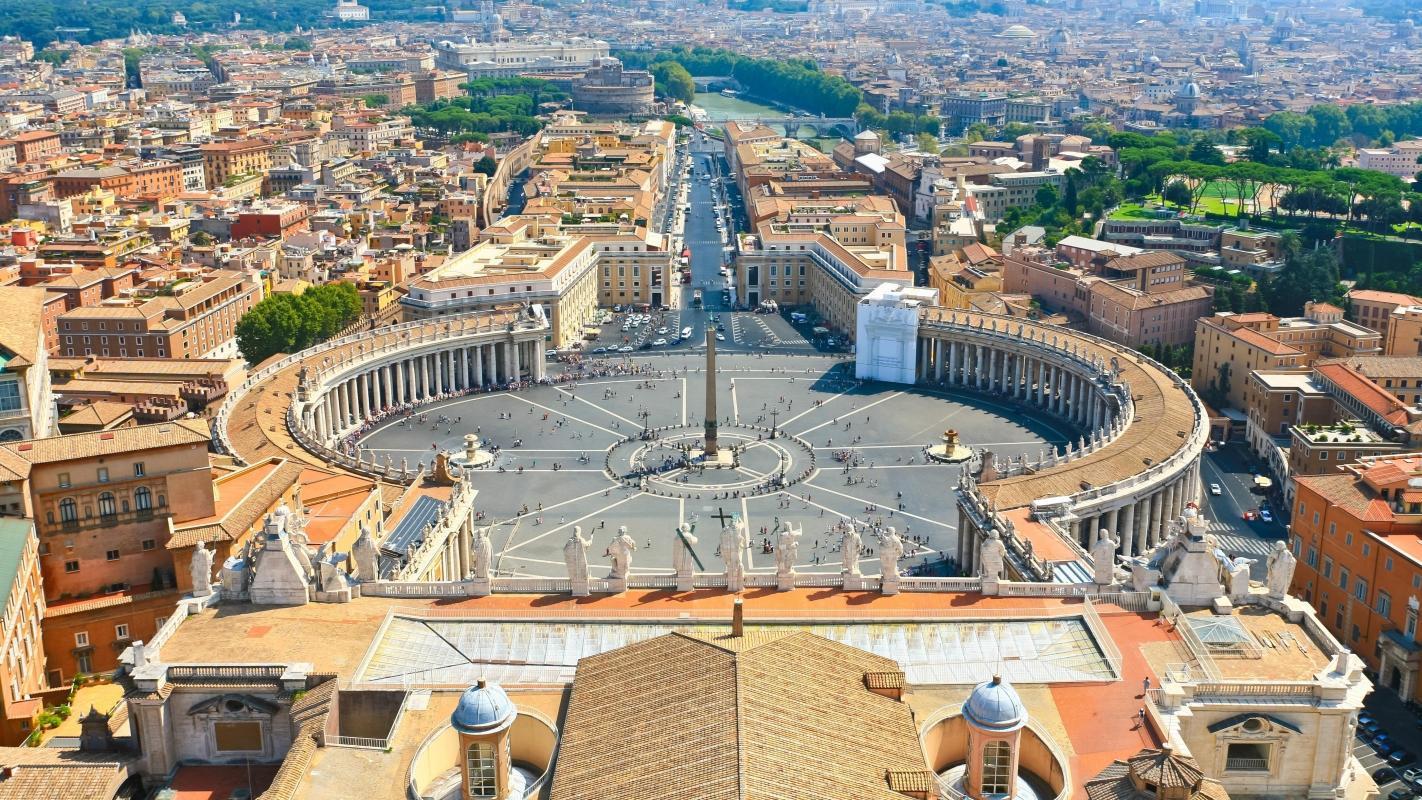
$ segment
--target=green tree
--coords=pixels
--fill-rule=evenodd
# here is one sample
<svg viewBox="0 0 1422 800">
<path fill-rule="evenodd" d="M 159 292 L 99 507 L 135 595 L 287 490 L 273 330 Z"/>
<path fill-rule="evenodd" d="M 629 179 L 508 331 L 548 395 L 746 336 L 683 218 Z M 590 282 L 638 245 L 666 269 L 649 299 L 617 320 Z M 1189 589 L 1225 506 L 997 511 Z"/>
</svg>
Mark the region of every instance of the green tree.
<svg viewBox="0 0 1422 800">
<path fill-rule="evenodd" d="M 287 50 L 302 51 L 307 52 L 311 51 L 313 46 L 309 39 L 293 36 L 286 39 L 282 44 L 282 49 Z"/>
<path fill-rule="evenodd" d="M 360 317 L 362 308 L 360 298 L 354 286 L 343 281 L 310 288 L 301 295 L 281 294 L 269 296 L 256 305 L 239 320 L 235 330 L 239 349 L 249 363 L 256 364 L 278 353 L 294 353 L 331 337 Z"/>
<path fill-rule="evenodd" d="M 657 91 L 663 96 L 678 100 L 688 104 L 692 103 L 695 98 L 695 84 L 693 78 L 683 65 L 674 61 L 663 61 L 652 65 L 650 70 L 655 80 Z"/>
<path fill-rule="evenodd" d="M 1175 180 L 1166 184 L 1162 194 L 1164 201 L 1182 208 L 1189 208 L 1193 197 L 1189 187 L 1183 181 Z"/>
<path fill-rule="evenodd" d="M 381 108 L 389 104 L 389 95 L 381 94 L 369 94 L 362 97 L 365 106 L 372 109 Z"/>
</svg>

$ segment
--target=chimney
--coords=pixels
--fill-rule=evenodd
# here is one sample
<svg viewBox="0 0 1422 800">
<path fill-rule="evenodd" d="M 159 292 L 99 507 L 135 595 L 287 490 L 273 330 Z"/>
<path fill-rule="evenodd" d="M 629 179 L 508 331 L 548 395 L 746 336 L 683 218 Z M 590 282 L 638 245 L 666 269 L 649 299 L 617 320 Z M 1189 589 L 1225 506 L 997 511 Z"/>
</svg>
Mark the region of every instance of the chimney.
<svg viewBox="0 0 1422 800">
<path fill-rule="evenodd" d="M 741 598 L 736 598 L 733 607 L 732 630 L 732 636 L 739 638 L 744 636 L 744 619 L 743 602 Z"/>
</svg>

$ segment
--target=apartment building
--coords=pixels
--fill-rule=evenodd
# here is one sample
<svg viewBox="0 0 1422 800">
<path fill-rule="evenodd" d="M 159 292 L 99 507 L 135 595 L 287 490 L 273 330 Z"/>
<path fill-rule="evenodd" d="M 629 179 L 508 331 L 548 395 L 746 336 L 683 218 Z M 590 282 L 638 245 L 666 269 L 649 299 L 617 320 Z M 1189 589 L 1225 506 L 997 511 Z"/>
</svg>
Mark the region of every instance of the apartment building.
<svg viewBox="0 0 1422 800">
<path fill-rule="evenodd" d="M 1422 156 L 1422 140 L 1412 139 L 1394 143 L 1390 148 L 1363 148 L 1358 151 L 1357 166 L 1361 168 L 1383 172 L 1410 182 L 1422 168 L 1418 161 Z"/>
<path fill-rule="evenodd" d="M 199 149 L 202 154 L 205 186 L 212 190 L 222 187 L 229 178 L 264 173 L 273 166 L 273 143 L 260 139 L 243 139 L 235 141 L 212 142 L 201 145 Z"/>
<path fill-rule="evenodd" d="M 1098 223 L 1097 238 L 1115 244 L 1123 244 L 1148 250 L 1168 250 L 1193 260 L 1212 264 L 1217 260 L 1222 235 L 1228 226 L 1186 222 L 1173 217 L 1150 220 L 1108 218 Z"/>
<path fill-rule="evenodd" d="M 1419 700 L 1418 670 L 1422 665 L 1418 640 L 1418 597 L 1422 587 L 1422 493 L 1414 487 L 1422 481 L 1422 458 L 1415 455 L 1389 455 L 1362 459 L 1330 474 L 1297 477 L 1289 544 L 1298 559 L 1291 593 L 1312 604 L 1324 625 L 1378 673 L 1380 683 L 1405 700 Z"/>
<path fill-rule="evenodd" d="M 99 189 L 112 192 L 117 200 L 163 201 L 174 197 L 184 191 L 183 167 L 178 163 L 171 161 L 155 161 L 135 164 L 77 168 L 61 171 L 53 177 L 56 195 L 62 198 L 80 195 Z"/>
<path fill-rule="evenodd" d="M 1335 415 L 1333 399 L 1315 379 L 1309 369 L 1292 368 L 1277 370 L 1255 370 L 1247 374 L 1243 406 L 1247 416 L 1245 436 L 1251 450 L 1270 465 L 1272 474 L 1281 477 L 1289 475 L 1290 428 L 1296 425 L 1333 423 Z"/>
<path fill-rule="evenodd" d="M 208 428 L 204 420 L 180 420 L 168 423 L 0 444 L 0 458 L 12 483 L 22 486 L 38 533 L 38 554 L 47 605 L 44 623 L 44 647 L 50 685 L 59 685 L 75 674 L 112 670 L 123 648 L 135 640 L 149 640 L 173 608 L 178 595 L 172 562 L 164 548 L 172 524 L 213 515 L 212 477 L 207 458 Z"/>
<path fill-rule="evenodd" d="M 1401 308 L 1422 307 L 1422 299 L 1402 293 L 1363 289 L 1351 289 L 1347 294 L 1349 305 L 1349 317 L 1353 322 L 1376 331 L 1381 335 L 1384 343 L 1384 351 L 1389 355 L 1404 355 L 1403 353 L 1393 353 L 1390 349 L 1392 345 L 1389 335 L 1393 313 Z M 1417 355 L 1415 351 L 1406 355 Z"/>
<path fill-rule="evenodd" d="M 0 725 L 0 743 L 7 747 L 19 746 L 32 732 L 44 704 L 38 695 L 46 688 L 46 660 L 41 627 L 46 609 L 38 553 L 38 541 L 33 523 L 28 519 L 0 518 L 0 608 L 4 609 L 0 617 L 0 710 L 4 711 Z"/>
<path fill-rule="evenodd" d="M 69 310 L 59 317 L 60 349 L 64 356 L 188 358 L 230 358 L 236 356 L 235 327 L 242 316 L 263 298 L 263 285 L 259 276 L 249 272 L 184 268 L 160 285 L 125 297 L 114 298 L 99 305 Z"/>
<path fill-rule="evenodd" d="M 12 441 L 50 435 L 54 432 L 55 407 L 50 388 L 49 356 L 46 344 L 46 309 L 51 305 L 46 290 L 40 287 L 0 286 L 0 304 L 5 310 L 0 316 L 0 442 Z"/>
<path fill-rule="evenodd" d="M 1143 253 L 1116 257 L 1106 250 L 1089 262 L 1089 271 L 1073 267 L 1045 248 L 1021 247 L 1004 259 L 1003 291 L 1012 294 L 1027 294 L 1038 300 L 1045 311 L 1065 313 L 1078 319 L 1087 331 L 1135 348 L 1147 344 L 1179 345 L 1189 343 L 1196 318 L 1209 313 L 1213 305 L 1213 287 L 1193 283 L 1182 259 L 1169 253 Z"/>
<path fill-rule="evenodd" d="M 1256 370 L 1274 370 L 1307 366 L 1322 358 L 1345 358 L 1361 355 L 1372 355 L 1380 352 L 1380 338 L 1376 332 L 1343 320 L 1343 311 L 1330 304 L 1309 302 L 1302 317 L 1280 318 L 1264 312 L 1245 313 L 1219 312 L 1212 316 L 1200 318 L 1195 325 L 1195 348 L 1191 383 L 1197 392 L 1226 408 L 1244 409 L 1248 374 Z"/>
</svg>

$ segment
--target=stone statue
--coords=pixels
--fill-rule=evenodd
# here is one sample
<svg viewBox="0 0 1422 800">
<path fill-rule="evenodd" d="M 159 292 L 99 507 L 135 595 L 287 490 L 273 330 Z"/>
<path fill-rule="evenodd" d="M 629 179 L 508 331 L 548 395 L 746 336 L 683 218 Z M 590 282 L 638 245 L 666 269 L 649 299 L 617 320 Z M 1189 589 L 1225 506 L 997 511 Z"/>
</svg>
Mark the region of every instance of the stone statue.
<svg viewBox="0 0 1422 800">
<path fill-rule="evenodd" d="M 580 526 L 574 526 L 573 531 L 563 548 L 564 559 L 567 567 L 570 579 L 576 583 L 580 581 L 586 585 L 588 574 L 587 548 L 592 541 L 590 537 L 583 537 Z"/>
<path fill-rule="evenodd" d="M 1283 541 L 1276 541 L 1274 549 L 1270 554 L 1267 560 L 1267 585 L 1270 597 L 1281 598 L 1287 596 L 1296 564 L 1296 559 Z"/>
<path fill-rule="evenodd" d="M 995 529 L 991 529 L 980 545 L 979 552 L 979 574 L 984 580 L 999 581 L 1003 579 L 1006 551 L 999 532 Z"/>
<path fill-rule="evenodd" d="M 693 533 L 694 525 L 683 523 L 677 526 L 676 534 L 673 538 L 673 550 L 672 555 L 675 574 L 679 576 L 689 576 L 693 574 L 695 567 L 695 560 L 690 548 L 699 542 Z"/>
<path fill-rule="evenodd" d="M 1116 550 L 1118 542 L 1110 536 L 1110 532 L 1103 528 L 1098 531 L 1098 535 L 1090 551 L 1093 563 L 1093 582 L 1102 586 L 1110 585 L 1114 580 Z"/>
<path fill-rule="evenodd" d="M 489 580 L 492 563 L 492 547 L 488 527 L 479 527 L 474 534 L 471 549 L 471 567 L 472 577 L 477 580 L 484 581 Z"/>
<path fill-rule="evenodd" d="M 214 551 L 206 549 L 204 541 L 199 540 L 193 552 L 190 563 L 190 572 L 192 584 L 192 593 L 194 597 L 205 597 L 212 594 L 211 576 L 214 559 Z"/>
<path fill-rule="evenodd" d="M 745 550 L 748 545 L 748 541 L 740 521 L 736 521 L 729 525 L 722 528 L 718 553 L 724 564 L 728 585 L 739 585 L 745 571 L 744 556 Z"/>
<path fill-rule="evenodd" d="M 375 581 L 379 579 L 378 566 L 378 553 L 369 529 L 365 524 L 361 523 L 359 527 L 360 532 L 352 547 L 352 553 L 356 568 L 356 577 L 363 581 Z"/>
<path fill-rule="evenodd" d="M 608 578 L 614 580 L 625 580 L 629 574 L 632 558 L 632 552 L 637 549 L 636 543 L 628 534 L 626 526 L 619 526 L 618 534 L 611 542 L 605 555 L 610 556 L 612 563 L 612 570 Z"/>
<path fill-rule="evenodd" d="M 895 528 L 891 526 L 879 534 L 878 539 L 879 543 L 878 552 L 881 568 L 881 576 L 888 577 L 898 575 L 898 562 L 902 556 L 904 551 L 902 539 L 897 533 Z"/>
<path fill-rule="evenodd" d="M 795 565 L 798 558 L 799 541 L 803 534 L 801 528 L 795 526 L 788 522 L 782 522 L 779 527 L 779 533 L 776 545 L 776 568 L 778 576 L 793 578 L 795 574 Z"/>
<path fill-rule="evenodd" d="M 1231 598 L 1244 598 L 1248 596 L 1250 585 L 1250 568 L 1255 560 L 1244 558 L 1235 558 L 1229 570 L 1228 577 L 1228 591 Z"/>
<path fill-rule="evenodd" d="M 316 579 L 317 575 L 308 547 L 309 542 L 303 532 L 294 530 L 287 533 L 293 555 L 301 566 L 308 580 Z"/>
<path fill-rule="evenodd" d="M 338 592 L 346 587 L 346 579 L 336 562 L 332 558 L 315 562 L 316 587 L 318 591 L 329 593 Z"/>
<path fill-rule="evenodd" d="M 861 574 L 858 561 L 862 550 L 862 540 L 857 528 L 851 521 L 842 536 L 841 545 L 842 573 L 848 575 L 857 576 Z"/>
</svg>

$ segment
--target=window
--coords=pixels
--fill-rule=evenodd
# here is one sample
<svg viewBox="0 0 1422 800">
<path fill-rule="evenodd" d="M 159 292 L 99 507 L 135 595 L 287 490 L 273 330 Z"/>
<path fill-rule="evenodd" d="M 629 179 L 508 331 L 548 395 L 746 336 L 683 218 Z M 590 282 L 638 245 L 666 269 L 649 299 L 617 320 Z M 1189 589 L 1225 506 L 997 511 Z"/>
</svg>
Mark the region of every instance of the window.
<svg viewBox="0 0 1422 800">
<path fill-rule="evenodd" d="M 1382 616 L 1386 617 L 1390 615 L 1390 595 L 1386 592 L 1380 590 L 1378 593 L 1376 606 L 1378 613 Z"/>
<path fill-rule="evenodd" d="M 112 517 L 116 516 L 115 496 L 107 491 L 99 495 L 98 502 L 99 512 L 102 517 Z"/>
<path fill-rule="evenodd" d="M 133 465 L 133 473 L 135 477 L 143 477 L 145 474 L 144 462 L 135 462 Z"/>
<path fill-rule="evenodd" d="M 0 411 L 4 411 L 8 412 L 21 410 L 22 406 L 19 389 L 19 382 L 14 380 L 0 383 Z"/>
<path fill-rule="evenodd" d="M 109 473 L 107 468 L 101 467 L 97 469 L 97 481 L 100 483 L 107 483 L 109 480 Z"/>
<path fill-rule="evenodd" d="M 142 540 L 141 546 L 143 551 L 150 551 L 155 549 L 156 545 L 155 540 L 151 539 Z"/>
<path fill-rule="evenodd" d="M 117 549 L 110 549 L 106 551 L 106 560 L 110 561 L 114 561 L 119 560 L 120 556 L 120 551 Z"/>
<path fill-rule="evenodd" d="M 1339 566 L 1339 587 L 1346 592 L 1349 587 L 1349 572 L 1347 568 Z"/>
<path fill-rule="evenodd" d="M 1005 742 L 995 741 L 985 744 L 983 755 L 982 792 L 985 795 L 1008 793 L 1010 784 L 1011 754 L 1010 746 Z"/>
<path fill-rule="evenodd" d="M 1329 557 L 1325 557 L 1323 565 L 1323 577 L 1326 579 L 1331 579 L 1333 571 L 1333 560 Z"/>
<path fill-rule="evenodd" d="M 75 560 L 70 560 L 65 562 L 64 569 L 66 573 L 78 573 L 80 566 L 79 561 Z"/>
<path fill-rule="evenodd" d="M 75 632 L 75 644 L 77 648 L 89 647 L 89 637 L 87 631 Z"/>
<path fill-rule="evenodd" d="M 152 509 L 152 498 L 151 491 L 146 487 L 138 487 L 134 493 L 134 506 L 140 513 Z"/>
<path fill-rule="evenodd" d="M 1226 769 L 1234 771 L 1268 771 L 1271 746 L 1265 743 L 1232 743 L 1228 745 L 1226 761 Z"/>
<path fill-rule="evenodd" d="M 69 473 L 61 473 L 57 476 L 59 488 L 67 488 L 71 486 L 70 477 Z"/>
<path fill-rule="evenodd" d="M 1307 564 L 1312 568 L 1317 568 L 1317 551 L 1315 547 L 1310 546 L 1307 552 Z"/>
<path fill-rule="evenodd" d="M 1355 582 L 1355 589 L 1354 593 L 1356 598 L 1361 601 L 1366 602 L 1367 598 L 1368 588 L 1367 581 L 1361 578 L 1357 578 Z"/>
<path fill-rule="evenodd" d="M 468 777 L 468 796 L 472 798 L 491 798 L 497 795 L 497 768 L 493 746 L 483 742 L 475 742 L 468 747 L 466 769 Z"/>
<path fill-rule="evenodd" d="M 1407 615 L 1404 630 L 1406 638 L 1410 641 L 1414 639 L 1416 633 L 1417 619 L 1417 612 L 1409 608 Z"/>
<path fill-rule="evenodd" d="M 115 627 L 115 637 L 119 640 L 125 640 L 129 639 L 129 628 L 128 624 L 117 624 Z"/>
</svg>

